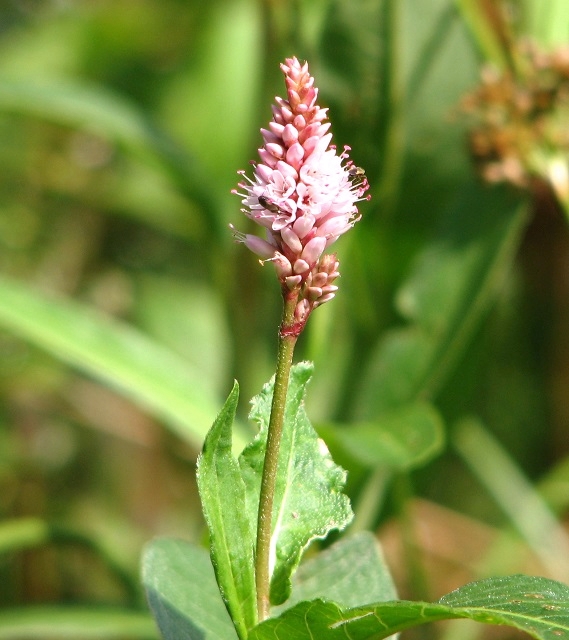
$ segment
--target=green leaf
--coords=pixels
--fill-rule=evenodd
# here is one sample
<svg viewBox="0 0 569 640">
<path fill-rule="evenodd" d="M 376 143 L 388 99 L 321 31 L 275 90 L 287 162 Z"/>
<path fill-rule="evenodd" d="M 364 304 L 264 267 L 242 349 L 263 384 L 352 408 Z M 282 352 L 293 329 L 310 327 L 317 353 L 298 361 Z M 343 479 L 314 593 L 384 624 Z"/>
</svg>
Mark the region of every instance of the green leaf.
<svg viewBox="0 0 569 640">
<path fill-rule="evenodd" d="M 493 624 L 504 624 L 520 629 L 535 637 L 554 640 L 569 633 L 569 587 L 559 582 L 541 577 L 515 575 L 492 578 L 468 584 L 439 599 L 440 604 L 459 610 L 463 613 L 462 617 L 468 617 L 479 622 Z"/>
<path fill-rule="evenodd" d="M 506 190 L 486 188 L 473 184 L 464 187 L 461 197 L 450 210 L 437 234 L 419 256 L 410 278 L 397 295 L 398 310 L 410 322 L 409 327 L 388 332 L 372 358 L 370 372 L 362 386 L 358 404 L 360 420 L 406 403 L 434 396 L 441 388 L 480 320 L 498 293 L 514 257 L 527 217 L 527 207 Z"/>
<path fill-rule="evenodd" d="M 198 486 L 204 514 L 210 533 L 211 558 L 220 590 L 240 638 L 246 638 L 248 629 L 252 628 L 257 622 L 255 575 L 254 530 L 248 516 L 247 502 L 248 498 L 237 460 L 232 456 L 232 426 L 238 401 L 239 389 L 236 382 L 230 395 L 208 434 L 205 441 L 203 451 L 198 460 L 197 473 Z"/>
<path fill-rule="evenodd" d="M 61 299 L 50 299 L 16 281 L 0 277 L 0 325 L 15 335 L 34 344 L 85 373 L 93 376 L 115 388 L 159 417 L 180 436 L 195 446 L 200 446 L 217 411 L 215 395 L 201 373 L 173 352 L 152 341 L 131 327 L 74 302 Z M 236 434 L 237 444 L 242 447 L 246 439 Z"/>
<path fill-rule="evenodd" d="M 203 549 L 180 540 L 162 538 L 150 542 L 144 550 L 142 564 L 142 577 L 150 607 L 164 640 L 237 640 L 237 634 L 221 597 L 208 553 Z"/>
<path fill-rule="evenodd" d="M 564 579 L 569 573 L 569 538 L 563 526 L 548 507 L 530 481 L 517 466 L 512 458 L 477 418 L 465 418 L 456 425 L 453 436 L 455 448 L 482 485 L 496 502 L 545 568 L 550 576 Z"/>
<path fill-rule="evenodd" d="M 195 60 L 181 73 L 173 74 L 162 95 L 162 109 L 177 138 L 183 140 L 199 157 L 205 180 L 203 188 L 211 189 L 217 201 L 235 185 L 235 170 L 244 160 L 244 150 L 250 151 L 251 133 L 259 127 L 266 117 L 269 104 L 264 105 L 263 120 L 259 121 L 259 84 L 262 80 L 266 52 L 261 45 L 262 22 L 255 5 L 246 0 L 232 0 L 232 2 L 207 2 L 199 8 L 200 36 L 192 44 Z M 228 111 L 225 106 L 226 95 L 232 95 L 232 109 Z M 235 212 L 237 207 L 234 203 L 226 213 Z M 276 74 L 279 68 L 276 64 L 271 73 Z M 212 140 L 212 131 L 217 132 Z M 242 69 L 249 69 L 244 75 Z"/>
<path fill-rule="evenodd" d="M 104 136 L 116 142 L 133 153 L 156 163 L 167 172 L 170 178 L 192 199 L 199 203 L 206 209 L 214 210 L 215 190 L 206 173 L 201 170 L 198 162 L 190 157 L 165 134 L 156 127 L 142 110 L 125 98 L 101 86 L 95 86 L 84 83 L 59 80 L 43 81 L 17 80 L 0 78 L 0 110 L 21 113 L 82 129 Z"/>
<path fill-rule="evenodd" d="M 164 344 L 183 356 L 190 363 L 200 370 L 204 378 L 215 389 L 226 389 L 230 355 L 232 351 L 226 314 L 218 290 L 195 281 L 179 280 L 169 276 L 145 275 L 136 279 L 136 296 L 134 312 L 137 321 L 137 325 Z"/>
<path fill-rule="evenodd" d="M 302 563 L 292 579 L 292 597 L 279 609 L 282 611 L 301 601 L 319 598 L 330 600 L 344 607 L 353 607 L 368 602 L 388 601 L 397 597 L 396 590 L 378 541 L 371 532 L 363 531 L 353 535 L 347 535 L 314 557 Z"/>
<path fill-rule="evenodd" d="M 14 609 L 3 609 L 0 613 L 0 640 L 63 640 L 68 638 L 72 640 L 109 640 L 113 639 L 120 640 L 131 638 L 138 640 L 158 640 L 159 637 L 151 617 L 145 612 L 116 609 L 105 607 L 98 608 L 59 606 L 33 606 Z"/>
<path fill-rule="evenodd" d="M 566 45 L 569 35 L 569 4 L 564 0 L 527 0 L 523 4 L 526 21 L 524 34 L 543 47 L 549 50 Z"/>
<path fill-rule="evenodd" d="M 430 403 L 418 402 L 380 414 L 374 423 L 358 423 L 344 426 L 330 425 L 319 426 L 319 432 L 330 445 L 333 451 L 338 447 L 363 465 L 369 467 L 380 467 L 394 471 L 407 470 L 424 464 L 438 454 L 443 448 L 445 439 L 444 428 L 440 415 Z"/>
<path fill-rule="evenodd" d="M 553 509 L 556 514 L 560 516 L 565 513 L 569 506 L 569 456 L 565 456 L 554 465 L 552 469 L 548 470 L 545 475 L 540 481 L 538 486 L 540 493 L 548 505 Z"/>
<path fill-rule="evenodd" d="M 302 552 L 314 539 L 323 538 L 333 529 L 341 530 L 350 522 L 352 515 L 348 497 L 342 493 L 346 478 L 346 472 L 334 463 L 326 447 L 311 425 L 304 408 L 304 395 L 313 370 L 312 363 L 303 362 L 294 366 L 291 372 L 283 433 L 280 449 L 273 519 L 272 545 L 274 551 L 270 598 L 272 604 L 280 604 L 290 595 L 290 576 L 299 563 Z M 256 523 L 261 477 L 274 382 L 269 382 L 252 402 L 250 418 L 260 424 L 260 430 L 256 438 L 243 452 L 239 459 L 249 498 L 250 520 Z"/>
<path fill-rule="evenodd" d="M 455 4 L 463 19 L 471 31 L 473 36 L 476 41 L 478 46 L 486 61 L 491 63 L 500 69 L 507 69 L 508 63 L 507 52 L 500 38 L 500 31 L 490 18 L 488 10 L 484 5 L 476 0 L 454 0 Z"/>
<path fill-rule="evenodd" d="M 523 631 L 540 640 L 556 640 L 569 634 L 569 586 L 545 578 L 517 575 L 507 577 L 493 578 L 469 584 L 445 596 L 437 603 L 399 601 L 373 604 L 367 606 L 343 609 L 338 604 L 321 600 L 300 603 L 277 618 L 273 618 L 262 623 L 251 632 L 248 640 L 343 640 L 347 637 L 353 640 L 380 640 L 400 631 L 423 624 L 446 619 L 466 618 L 486 624 L 506 625 Z"/>
</svg>

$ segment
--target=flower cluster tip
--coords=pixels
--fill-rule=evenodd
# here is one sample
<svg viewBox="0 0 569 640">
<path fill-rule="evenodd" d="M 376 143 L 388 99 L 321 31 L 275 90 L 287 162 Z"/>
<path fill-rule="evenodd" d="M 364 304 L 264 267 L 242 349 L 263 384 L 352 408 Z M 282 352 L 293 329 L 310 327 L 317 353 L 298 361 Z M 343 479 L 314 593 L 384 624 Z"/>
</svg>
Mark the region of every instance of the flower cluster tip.
<svg viewBox="0 0 569 640">
<path fill-rule="evenodd" d="M 285 76 L 287 100 L 277 97 L 272 108 L 273 118 L 266 129 L 261 129 L 264 145 L 258 150 L 260 162 L 253 162 L 253 178 L 249 178 L 244 171 L 238 172 L 242 178 L 234 192 L 242 198 L 242 213 L 265 229 L 265 238 L 250 234 L 241 234 L 231 226 L 236 238 L 265 261 L 272 261 L 284 291 L 295 291 L 299 293 L 298 321 L 305 320 L 313 309 L 334 297 L 338 287 L 332 283 L 338 276 L 338 262 L 334 254 L 324 254 L 325 250 L 361 218 L 356 204 L 364 198 L 369 186 L 364 170 L 349 160 L 349 146 L 339 153 L 331 142 L 330 123 L 326 122 L 327 110 L 316 105 L 318 93 L 306 62 L 302 64 L 294 57 L 286 59 L 281 68 Z"/>
</svg>

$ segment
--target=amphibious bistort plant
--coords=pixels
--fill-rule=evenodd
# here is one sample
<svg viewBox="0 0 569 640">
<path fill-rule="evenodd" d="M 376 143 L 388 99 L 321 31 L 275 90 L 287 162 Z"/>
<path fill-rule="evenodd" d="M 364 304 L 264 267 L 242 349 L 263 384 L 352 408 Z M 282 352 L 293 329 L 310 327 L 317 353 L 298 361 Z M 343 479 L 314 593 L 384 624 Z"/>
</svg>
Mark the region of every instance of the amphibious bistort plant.
<svg viewBox="0 0 569 640">
<path fill-rule="evenodd" d="M 318 93 L 306 64 L 290 57 L 283 65 L 288 99 L 277 98 L 272 121 L 262 132 L 264 143 L 250 179 L 243 171 L 237 194 L 241 197 L 245 215 L 265 229 L 265 238 L 232 230 L 237 238 L 266 262 L 273 262 L 283 297 L 283 311 L 279 334 L 275 378 L 253 399 L 250 417 L 260 429 L 236 460 L 232 450 L 232 427 L 238 399 L 237 382 L 208 434 L 198 461 L 197 479 L 204 515 L 209 531 L 210 557 L 201 548 L 172 540 L 155 540 L 145 552 L 144 576 L 149 602 L 165 639 L 276 640 L 380 640 L 412 626 L 446 618 L 469 618 L 487 623 L 511 625 L 544 640 L 555 640 L 569 633 L 569 587 L 544 578 L 520 576 L 484 580 L 456 590 L 435 603 L 399 601 L 374 536 L 364 533 L 345 537 L 297 569 L 304 549 L 314 540 L 325 538 L 330 531 L 347 528 L 353 516 L 348 497 L 342 492 L 347 474 L 334 463 L 326 446 L 313 429 L 304 410 L 305 390 L 312 374 L 312 364 L 305 362 L 292 366 L 294 347 L 312 311 L 335 296 L 339 271 L 337 256 L 325 251 L 359 220 L 358 202 L 366 198 L 369 186 L 364 171 L 349 160 L 347 146 L 340 154 L 332 144 L 325 110 L 316 104 Z"/>
</svg>

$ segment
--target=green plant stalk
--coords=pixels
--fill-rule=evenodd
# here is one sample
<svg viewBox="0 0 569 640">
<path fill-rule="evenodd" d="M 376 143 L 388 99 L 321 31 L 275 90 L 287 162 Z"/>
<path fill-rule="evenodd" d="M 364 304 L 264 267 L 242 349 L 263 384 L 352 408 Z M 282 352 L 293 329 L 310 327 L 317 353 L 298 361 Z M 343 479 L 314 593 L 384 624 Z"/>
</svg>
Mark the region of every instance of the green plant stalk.
<svg viewBox="0 0 569 640">
<path fill-rule="evenodd" d="M 299 332 L 294 331 L 294 314 L 298 299 L 298 291 L 284 293 L 283 313 L 279 336 L 277 362 L 272 402 L 261 485 L 258 516 L 255 565 L 258 615 L 260 623 L 269 617 L 270 607 L 270 548 L 272 528 L 272 516 L 275 488 L 278 466 L 278 457 L 283 427 L 287 393 L 294 350 Z"/>
</svg>

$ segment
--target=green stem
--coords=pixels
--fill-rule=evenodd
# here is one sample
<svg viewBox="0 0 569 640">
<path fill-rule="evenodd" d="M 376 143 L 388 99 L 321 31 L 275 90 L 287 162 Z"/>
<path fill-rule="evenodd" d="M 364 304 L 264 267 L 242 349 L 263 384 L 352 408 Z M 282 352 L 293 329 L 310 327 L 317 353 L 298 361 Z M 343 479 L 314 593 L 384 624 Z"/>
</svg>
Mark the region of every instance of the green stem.
<svg viewBox="0 0 569 640">
<path fill-rule="evenodd" d="M 278 464 L 278 456 L 283 428 L 286 400 L 294 349 L 299 332 L 294 331 L 294 313 L 298 299 L 298 292 L 284 295 L 283 314 L 279 337 L 277 363 L 270 419 L 269 424 L 259 503 L 256 550 L 256 581 L 258 614 L 260 622 L 268 618 L 270 610 L 270 550 L 272 527 L 272 515 Z"/>
</svg>

